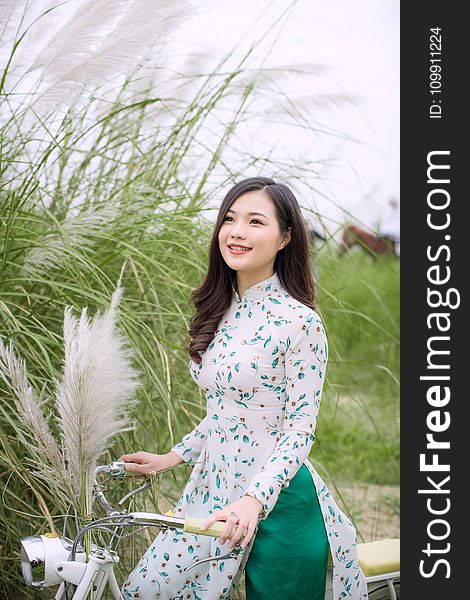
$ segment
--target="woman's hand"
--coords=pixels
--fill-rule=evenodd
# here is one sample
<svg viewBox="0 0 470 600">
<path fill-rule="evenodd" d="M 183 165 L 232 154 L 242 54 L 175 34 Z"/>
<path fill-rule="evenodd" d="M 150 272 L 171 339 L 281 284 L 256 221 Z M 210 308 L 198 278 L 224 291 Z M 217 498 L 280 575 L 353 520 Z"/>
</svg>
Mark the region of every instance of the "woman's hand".
<svg viewBox="0 0 470 600">
<path fill-rule="evenodd" d="M 125 467 L 126 472 L 137 473 L 144 475 L 148 475 L 152 473 L 156 473 L 173 467 L 184 462 L 176 453 L 170 451 L 168 454 L 154 454 L 143 451 L 124 455 L 118 459 L 125 462 L 124 468 Z"/>
<path fill-rule="evenodd" d="M 256 498 L 246 495 L 237 500 L 229 504 L 222 510 L 217 511 L 202 522 L 201 529 L 206 529 L 216 521 L 223 520 L 227 523 L 219 538 L 219 543 L 222 544 L 226 541 L 235 524 L 237 525 L 235 532 L 230 540 L 229 548 L 232 548 L 243 538 L 241 545 L 242 548 L 246 547 L 249 543 L 254 533 L 262 507 L 261 503 Z M 238 517 L 229 514 L 234 511 Z"/>
</svg>

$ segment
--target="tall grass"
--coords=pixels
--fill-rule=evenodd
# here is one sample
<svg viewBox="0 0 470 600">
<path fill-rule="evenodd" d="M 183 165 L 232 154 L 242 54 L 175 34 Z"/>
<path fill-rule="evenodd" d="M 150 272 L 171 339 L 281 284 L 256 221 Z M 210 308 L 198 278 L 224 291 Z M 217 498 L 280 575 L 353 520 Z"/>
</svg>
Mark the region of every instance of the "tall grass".
<svg viewBox="0 0 470 600">
<path fill-rule="evenodd" d="M 165 97 L 134 86 L 142 72 L 137 68 L 104 104 L 98 91 L 84 103 L 50 115 L 35 111 L 30 96 L 14 103 L 2 76 L 2 123 L 0 133 L 0 336 L 11 341 L 28 364 L 30 384 L 44 398 L 53 398 L 54 375 L 62 363 L 62 325 L 65 306 L 88 306 L 89 314 L 105 309 L 123 263 L 127 259 L 120 313 L 120 328 L 131 344 L 143 386 L 139 391 L 134 430 L 117 436 L 107 459 L 141 449 L 163 454 L 200 420 L 204 412 L 204 396 L 189 376 L 183 344 L 191 311 L 188 301 L 192 289 L 199 285 L 206 268 L 208 242 L 213 222 L 208 208 L 219 203 L 226 188 L 239 178 L 257 173 L 294 183 L 308 171 L 314 180 L 318 164 L 287 158 L 277 161 L 270 155 L 252 155 L 242 126 L 269 88 L 272 106 L 285 100 L 280 84 L 254 60 L 254 45 L 233 67 L 224 59 L 209 73 L 172 76 Z M 393 482 L 397 480 L 398 317 L 397 262 L 373 261 L 355 255 L 339 260 L 334 255 L 334 241 L 330 239 L 313 259 L 318 277 L 322 311 L 328 328 L 331 358 L 313 457 L 333 485 L 352 479 Z M 60 528 L 62 514 L 53 492 L 24 465 L 33 458 L 7 387 L 0 381 L 1 552 L 0 595 L 12 598 L 23 586 L 19 571 L 18 541 L 21 536 Z M 166 478 L 161 490 L 169 503 L 176 499 L 189 473 L 184 465 Z M 315 128 L 289 98 L 289 119 L 303 131 L 315 135 Z M 57 413 L 46 399 L 43 408 L 52 430 L 58 432 Z M 148 502 L 154 505 L 158 500 L 150 494 Z M 277 117 L 286 120 L 286 112 Z"/>
<path fill-rule="evenodd" d="M 319 284 L 323 311 L 328 329 L 330 351 L 327 400 L 323 404 L 317 431 L 317 459 L 340 481 L 355 481 L 397 485 L 399 481 L 399 336 L 400 329 L 399 262 L 396 257 L 385 257 L 375 260 L 359 250 L 339 260 L 329 252 L 320 252 L 317 263 L 320 273 Z"/>
</svg>

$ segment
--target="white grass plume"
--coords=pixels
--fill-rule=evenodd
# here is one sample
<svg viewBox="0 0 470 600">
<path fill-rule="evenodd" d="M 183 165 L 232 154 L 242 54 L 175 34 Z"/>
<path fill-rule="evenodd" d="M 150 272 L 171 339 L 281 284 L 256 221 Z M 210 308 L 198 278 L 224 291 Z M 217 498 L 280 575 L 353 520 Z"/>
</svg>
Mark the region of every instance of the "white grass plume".
<svg viewBox="0 0 470 600">
<path fill-rule="evenodd" d="M 346 105 L 357 105 L 362 98 L 354 94 L 342 93 L 332 93 L 328 94 L 314 94 L 307 96 L 297 96 L 293 98 L 288 98 L 283 101 L 273 103 L 264 110 L 267 115 L 277 115 L 283 113 L 287 114 L 291 116 L 300 114 L 306 118 L 314 118 L 317 114 L 319 108 L 324 109 L 337 108 Z"/>
<path fill-rule="evenodd" d="M 83 511 L 89 512 L 91 508 L 92 482 L 97 459 L 108 448 L 112 435 L 129 428 L 127 411 L 133 403 L 140 373 L 130 365 L 131 353 L 125 346 L 125 340 L 116 327 L 118 305 L 122 295 L 121 281 L 124 269 L 124 265 L 109 309 L 102 314 L 98 312 L 90 322 L 87 317 L 87 309 L 83 307 L 80 319 L 73 317 L 71 307 L 65 307 L 64 330 L 64 373 L 61 381 L 57 381 L 56 399 L 63 451 L 53 435 L 41 408 L 41 403 L 28 382 L 25 362 L 15 356 L 11 342 L 7 348 L 0 337 L 0 374 L 15 399 L 19 415 L 34 443 L 29 444 L 38 457 L 36 474 L 63 492 L 67 500 Z"/>
<path fill-rule="evenodd" d="M 188 13 L 188 3 L 184 0 L 160 0 L 156 3 L 145 0 L 133 0 L 125 2 L 117 0 L 90 0 L 61 29 L 45 50 L 43 56 L 34 63 L 33 68 L 41 66 L 45 68 L 45 78 L 49 82 L 34 101 L 35 110 L 49 109 L 64 103 L 68 105 L 81 101 L 85 87 L 89 91 L 104 84 L 116 75 L 126 75 L 135 62 L 148 54 L 150 47 L 165 41 Z M 101 26 L 95 27 L 87 9 L 89 4 L 97 14 Z M 114 23 L 106 22 L 106 9 L 108 5 L 113 8 Z"/>
<path fill-rule="evenodd" d="M 119 17 L 128 4 L 128 0 L 89 0 L 82 3 L 66 22 L 56 32 L 34 62 L 31 68 L 33 70 L 39 67 L 51 65 L 59 57 L 64 61 L 76 60 L 78 50 L 83 57 L 104 33 L 106 33 L 113 26 L 115 19 Z"/>
<path fill-rule="evenodd" d="M 40 401 L 29 384 L 25 361 L 15 355 L 11 340 L 7 348 L 0 337 L 0 375 L 12 393 L 21 419 L 34 443 L 30 443 L 30 447 L 41 457 L 46 460 L 41 463 L 36 463 L 35 467 L 39 469 L 38 474 L 54 487 L 58 486 L 70 502 L 74 502 L 78 508 L 78 488 L 73 483 L 72 479 L 65 465 L 64 458 L 40 407 Z"/>
<path fill-rule="evenodd" d="M 137 378 L 138 373 L 130 364 L 130 351 L 124 347 L 124 339 L 116 328 L 117 309 L 122 293 L 119 283 L 113 295 L 110 308 L 103 314 L 97 313 L 89 323 L 86 307 L 82 309 L 80 319 L 74 318 L 70 307 L 66 307 L 64 322 L 64 345 L 65 351 L 63 380 L 57 384 L 57 405 L 64 447 L 69 469 L 74 480 L 81 481 L 82 500 L 86 495 L 86 508 L 90 509 L 91 489 L 94 469 L 98 459 L 108 446 L 111 436 L 127 428 L 126 410 L 132 403 L 138 383 Z"/>
<path fill-rule="evenodd" d="M 70 253 L 77 252 L 89 254 L 93 252 L 93 247 L 97 242 L 100 233 L 106 231 L 107 227 L 111 225 L 117 214 L 117 208 L 109 202 L 105 204 L 97 205 L 73 215 L 69 212 L 61 224 L 54 223 L 45 234 L 43 238 L 37 240 L 35 245 L 25 254 L 24 265 L 25 271 L 40 274 L 44 276 L 54 270 L 63 268 L 64 262 L 70 260 Z"/>
<path fill-rule="evenodd" d="M 0 0 L 0 39 L 3 38 L 4 33 L 4 29 L 10 20 L 12 20 L 17 15 L 19 11 L 24 9 L 24 5 L 27 0 Z"/>
</svg>

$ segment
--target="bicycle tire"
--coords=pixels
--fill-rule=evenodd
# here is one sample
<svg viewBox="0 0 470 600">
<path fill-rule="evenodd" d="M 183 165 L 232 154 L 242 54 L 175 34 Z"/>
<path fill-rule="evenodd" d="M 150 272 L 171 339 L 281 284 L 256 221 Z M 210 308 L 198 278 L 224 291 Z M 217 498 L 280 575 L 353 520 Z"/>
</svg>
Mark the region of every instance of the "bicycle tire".
<svg viewBox="0 0 470 600">
<path fill-rule="evenodd" d="M 391 597 L 387 583 L 382 581 L 369 584 L 368 595 L 369 600 L 390 600 Z M 400 598 L 400 579 L 393 582 L 397 600 L 401 599 Z"/>
</svg>

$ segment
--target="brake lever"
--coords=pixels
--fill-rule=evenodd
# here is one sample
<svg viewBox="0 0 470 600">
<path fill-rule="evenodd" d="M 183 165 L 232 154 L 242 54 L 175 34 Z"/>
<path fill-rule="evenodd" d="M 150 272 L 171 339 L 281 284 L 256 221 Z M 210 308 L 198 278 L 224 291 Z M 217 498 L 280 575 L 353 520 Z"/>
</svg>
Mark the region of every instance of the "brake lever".
<svg viewBox="0 0 470 600">
<path fill-rule="evenodd" d="M 188 566 L 183 569 L 184 571 L 188 571 L 194 567 L 205 562 L 221 560 L 226 559 L 237 558 L 241 550 L 241 545 L 238 543 L 226 554 L 214 557 L 210 557 L 202 559 Z"/>
<path fill-rule="evenodd" d="M 134 495 L 152 486 L 152 481 L 149 477 L 146 482 L 142 485 L 134 490 L 132 490 L 127 494 L 120 500 L 119 499 L 118 505 L 121 506 L 130 498 Z"/>
<path fill-rule="evenodd" d="M 134 495 L 143 491 L 147 489 L 153 485 L 153 481 L 150 475 L 146 477 L 146 482 L 142 485 L 134 490 L 133 490 L 123 497 L 118 503 L 120 506 L 130 498 Z M 157 472 L 156 474 L 159 475 L 167 471 L 173 470 L 174 468 L 186 463 L 179 463 L 179 464 Z"/>
</svg>

